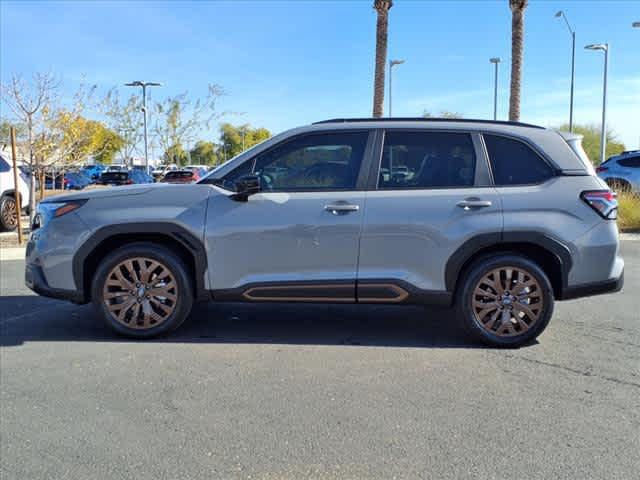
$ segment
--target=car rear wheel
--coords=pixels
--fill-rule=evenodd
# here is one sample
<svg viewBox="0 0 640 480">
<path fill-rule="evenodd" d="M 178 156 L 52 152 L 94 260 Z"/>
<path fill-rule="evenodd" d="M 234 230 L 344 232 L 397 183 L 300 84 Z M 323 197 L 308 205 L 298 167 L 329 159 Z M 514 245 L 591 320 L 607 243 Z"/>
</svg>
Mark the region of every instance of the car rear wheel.
<svg viewBox="0 0 640 480">
<path fill-rule="evenodd" d="M 606 182 L 611 189 L 615 192 L 627 192 L 631 191 L 631 187 L 630 183 L 624 180 L 620 179 L 607 179 Z"/>
<path fill-rule="evenodd" d="M 0 229 L 3 231 L 14 231 L 17 227 L 18 221 L 18 217 L 16 211 L 16 203 L 14 198 L 7 195 L 5 195 L 0 198 Z"/>
<path fill-rule="evenodd" d="M 457 304 L 464 326 L 476 338 L 489 345 L 499 347 L 516 347 L 524 345 L 535 339 L 547 326 L 553 313 L 554 303 L 553 291 L 549 280 L 543 270 L 535 263 L 523 257 L 515 255 L 499 255 L 479 260 L 468 270 L 457 299 Z"/>
<path fill-rule="evenodd" d="M 97 270 L 92 287 L 92 299 L 108 325 L 119 334 L 135 338 L 151 338 L 166 334 L 179 327 L 190 313 L 193 302 L 193 289 L 185 266 L 180 258 L 164 247 L 150 243 L 135 243 L 118 249 L 107 256 L 100 264 Z"/>
</svg>

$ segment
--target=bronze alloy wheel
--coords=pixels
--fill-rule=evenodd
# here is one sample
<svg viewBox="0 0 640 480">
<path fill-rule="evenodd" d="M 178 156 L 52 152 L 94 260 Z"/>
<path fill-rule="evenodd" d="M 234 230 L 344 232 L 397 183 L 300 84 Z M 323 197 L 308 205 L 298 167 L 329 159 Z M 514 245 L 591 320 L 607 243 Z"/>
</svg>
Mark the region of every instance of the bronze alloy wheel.
<svg viewBox="0 0 640 480">
<path fill-rule="evenodd" d="M 502 337 L 512 337 L 525 333 L 537 323 L 544 308 L 545 298 L 541 286 L 531 273 L 521 268 L 510 266 L 504 266 L 492 270 L 483 276 L 474 288 L 471 300 L 471 306 L 476 322 L 489 333 Z"/>
<path fill-rule="evenodd" d="M 108 274 L 103 289 L 103 301 L 110 315 L 119 323 L 129 328 L 138 329 L 149 329 L 164 323 L 175 311 L 179 293 L 177 283 L 171 271 L 159 261 L 143 257 L 133 257 L 125 260 L 117 264 Z"/>
<path fill-rule="evenodd" d="M 2 209 L 0 215 L 2 219 L 2 223 L 9 229 L 13 229 L 17 227 L 18 218 L 16 212 L 16 206 L 14 198 L 7 198 L 2 204 Z"/>
</svg>

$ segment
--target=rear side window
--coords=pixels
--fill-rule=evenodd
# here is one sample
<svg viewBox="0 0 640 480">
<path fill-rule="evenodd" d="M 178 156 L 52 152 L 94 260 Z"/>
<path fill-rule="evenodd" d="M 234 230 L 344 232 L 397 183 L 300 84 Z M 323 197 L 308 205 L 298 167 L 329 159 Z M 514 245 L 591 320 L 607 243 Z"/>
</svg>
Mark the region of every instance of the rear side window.
<svg viewBox="0 0 640 480">
<path fill-rule="evenodd" d="M 633 168 L 640 168 L 640 156 L 636 157 L 633 157 L 625 158 L 618 160 L 618 164 L 624 167 Z"/>
<path fill-rule="evenodd" d="M 491 165 L 494 181 L 497 186 L 535 184 L 542 183 L 553 176 L 553 170 L 538 154 L 527 145 L 520 141 L 500 136 L 483 134 L 483 135 Z"/>
<path fill-rule="evenodd" d="M 476 159 L 471 135 L 464 133 L 413 131 L 386 131 L 378 184 L 378 189 L 415 189 L 471 187 L 474 183 Z"/>
</svg>

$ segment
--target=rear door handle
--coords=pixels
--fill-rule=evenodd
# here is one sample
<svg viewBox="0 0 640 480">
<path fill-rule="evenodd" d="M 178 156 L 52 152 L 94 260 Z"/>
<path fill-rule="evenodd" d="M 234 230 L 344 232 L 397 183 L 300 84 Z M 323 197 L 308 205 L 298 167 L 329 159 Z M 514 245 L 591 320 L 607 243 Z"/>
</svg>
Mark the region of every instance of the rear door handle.
<svg viewBox="0 0 640 480">
<path fill-rule="evenodd" d="M 487 200 L 482 200 L 475 198 L 468 198 L 457 203 L 457 206 L 467 211 L 473 208 L 484 208 L 492 206 L 492 202 Z"/>
<path fill-rule="evenodd" d="M 351 212 L 355 212 L 359 210 L 359 205 L 352 204 L 346 203 L 338 203 L 325 205 L 324 209 L 329 212 L 335 215 L 345 214 Z"/>
</svg>

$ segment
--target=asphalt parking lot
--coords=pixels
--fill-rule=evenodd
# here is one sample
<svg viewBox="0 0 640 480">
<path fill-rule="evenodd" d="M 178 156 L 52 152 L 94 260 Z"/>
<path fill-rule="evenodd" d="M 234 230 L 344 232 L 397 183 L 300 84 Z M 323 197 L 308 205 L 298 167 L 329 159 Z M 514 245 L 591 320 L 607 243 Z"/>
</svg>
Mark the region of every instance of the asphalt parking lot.
<svg viewBox="0 0 640 480">
<path fill-rule="evenodd" d="M 578 478 L 637 479 L 640 452 L 640 241 L 624 241 L 621 248 L 626 261 L 626 285 L 622 293 L 556 304 L 555 318 L 536 344 L 517 350 L 492 350 L 471 343 L 452 321 L 451 311 L 406 307 L 276 306 L 211 305 L 198 307 L 186 324 L 170 339 L 143 343 L 115 338 L 97 319 L 91 308 L 33 296 L 23 285 L 23 261 L 0 262 L 0 442 L 1 479 L 174 479 L 219 478 L 287 479 L 312 478 L 452 478 Z"/>
</svg>

